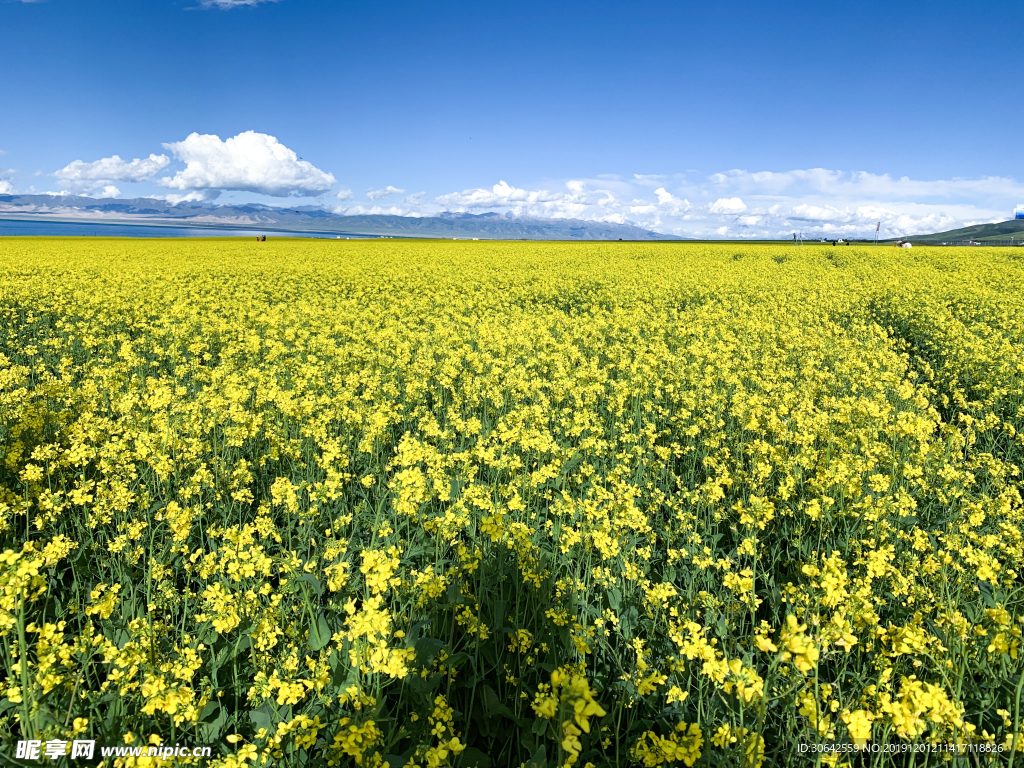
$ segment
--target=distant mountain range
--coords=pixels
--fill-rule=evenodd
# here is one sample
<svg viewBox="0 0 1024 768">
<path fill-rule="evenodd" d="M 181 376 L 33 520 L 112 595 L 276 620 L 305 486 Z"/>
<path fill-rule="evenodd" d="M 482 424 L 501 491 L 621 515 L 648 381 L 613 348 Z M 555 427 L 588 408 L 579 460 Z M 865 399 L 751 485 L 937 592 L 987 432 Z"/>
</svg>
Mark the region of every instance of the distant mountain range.
<svg viewBox="0 0 1024 768">
<path fill-rule="evenodd" d="M 1007 241 L 1013 238 L 1024 240 L 1024 219 L 1014 219 L 1002 222 L 976 225 L 933 234 L 912 236 L 905 238 L 911 242 L 926 244 L 937 244 L 970 240 L 983 243 L 989 241 Z"/>
<path fill-rule="evenodd" d="M 533 218 L 494 213 L 444 213 L 429 217 L 382 215 L 340 215 L 316 206 L 287 208 L 257 204 L 222 205 L 200 202 L 183 202 L 175 204 L 153 198 L 121 199 L 99 199 L 68 195 L 0 195 L 0 218 L 40 221 L 86 222 L 287 231 L 325 234 L 441 238 L 560 240 L 679 240 L 686 238 L 663 234 L 631 225 L 569 219 Z"/>
</svg>

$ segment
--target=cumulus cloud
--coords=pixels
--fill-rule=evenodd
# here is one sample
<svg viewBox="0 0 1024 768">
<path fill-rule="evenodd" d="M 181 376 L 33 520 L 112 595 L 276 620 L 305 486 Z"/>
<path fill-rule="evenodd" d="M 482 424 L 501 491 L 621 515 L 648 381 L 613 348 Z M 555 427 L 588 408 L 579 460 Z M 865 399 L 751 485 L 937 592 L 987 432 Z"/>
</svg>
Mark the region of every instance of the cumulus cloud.
<svg viewBox="0 0 1024 768">
<path fill-rule="evenodd" d="M 660 209 L 664 215 L 679 215 L 684 213 L 689 210 L 691 206 L 688 200 L 679 198 L 667 191 L 663 186 L 655 190 Z"/>
<path fill-rule="evenodd" d="M 752 172 L 736 170 L 701 177 L 694 172 L 672 175 L 601 176 L 589 179 L 573 179 L 562 182 L 563 190 L 555 186 L 517 187 L 502 181 L 489 188 L 477 188 L 441 195 L 416 207 L 425 214 L 442 210 L 510 212 L 520 216 L 563 217 L 633 224 L 667 233 L 693 237 L 787 238 L 796 230 L 808 237 L 870 237 L 880 221 L 883 234 L 891 237 L 936 232 L 985 221 L 1000 221 L 1010 217 L 1013 204 L 1024 199 L 1024 184 L 1010 178 L 919 180 L 862 172 L 848 172 L 819 169 L 800 169 L 782 172 Z"/>
<path fill-rule="evenodd" d="M 328 191 L 335 182 L 334 176 L 317 168 L 307 161 L 299 159 L 294 151 L 280 143 L 275 137 L 250 130 L 224 140 L 215 135 L 192 133 L 182 141 L 162 145 L 187 166 L 172 177 L 163 177 L 159 183 L 170 189 L 193 191 L 197 190 L 244 191 L 278 197 L 318 195 Z"/>
<path fill-rule="evenodd" d="M 11 173 L 11 170 L 0 167 L 0 194 L 7 195 L 14 194 L 14 188 L 12 183 L 8 179 L 4 178 L 4 175 Z M 2 151 L 0 155 L 4 154 Z"/>
<path fill-rule="evenodd" d="M 435 198 L 438 203 L 465 209 L 491 208 L 516 203 L 538 203 L 558 201 L 568 196 L 541 190 L 529 191 L 511 186 L 502 179 L 489 190 L 481 188 L 467 189 L 460 193 L 452 193 Z"/>
<path fill-rule="evenodd" d="M 115 197 L 121 193 L 113 183 L 118 182 L 135 183 L 148 180 L 170 163 L 170 159 L 165 155 L 150 154 L 148 158 L 138 158 L 127 161 L 116 155 L 91 162 L 76 160 L 52 174 L 58 181 L 61 187 L 74 193 L 91 195 L 97 197 Z"/>
<path fill-rule="evenodd" d="M 597 221 L 624 222 L 629 206 L 619 202 L 606 180 L 595 181 L 583 179 L 577 179 L 564 182 L 567 191 L 529 190 L 511 185 L 503 180 L 489 188 L 468 189 L 461 192 L 442 195 L 434 199 L 433 204 L 444 209 L 464 212 L 498 210 L 511 211 L 514 215 L 557 218 L 585 218 Z M 639 200 L 637 204 L 643 205 L 645 201 Z M 627 190 L 627 184 L 619 186 Z"/>
<path fill-rule="evenodd" d="M 502 180 L 488 189 L 478 188 L 436 197 L 435 202 L 446 208 L 463 211 L 487 210 L 497 208 L 511 209 L 517 215 L 547 216 L 561 218 L 578 216 L 590 206 L 584 199 L 584 183 L 578 180 L 566 182 L 569 192 L 553 192 L 546 190 L 528 190 L 515 187 Z"/>
<path fill-rule="evenodd" d="M 389 185 L 380 189 L 367 189 L 366 194 L 367 200 L 376 201 L 393 194 L 403 194 L 405 190 Z"/>
<path fill-rule="evenodd" d="M 185 202 L 202 202 L 214 200 L 220 196 L 220 190 L 197 190 L 181 195 L 171 193 L 158 198 L 174 204 Z"/>
<path fill-rule="evenodd" d="M 710 213 L 717 214 L 737 214 L 746 211 L 747 207 L 744 203 L 741 198 L 734 197 L 732 198 L 721 198 L 710 204 L 708 209 Z"/>
<path fill-rule="evenodd" d="M 471 188 L 430 198 L 423 192 L 408 194 L 400 204 L 375 204 L 390 196 L 405 195 L 405 191 L 390 185 L 365 192 L 370 204 L 350 205 L 353 195 L 347 187 L 334 193 L 335 214 L 423 216 L 447 212 L 491 212 L 526 217 L 568 218 L 631 224 L 666 233 L 698 238 L 789 238 L 796 231 L 809 238 L 871 237 L 880 221 L 883 238 L 942 231 L 974 223 L 1010 219 L 1014 204 L 1024 200 L 1024 184 L 1006 176 L 969 179 L 921 180 L 862 171 L 852 172 L 816 168 L 785 171 L 730 170 L 708 176 L 692 172 L 657 175 L 607 175 L 517 186 L 502 180 L 492 186 Z M 299 158 L 274 137 L 250 131 L 222 141 L 217 137 L 193 134 L 181 142 L 164 146 L 185 168 L 158 180 L 171 192 L 164 198 L 171 202 L 210 201 L 229 189 L 284 197 L 327 193 L 335 183 L 334 177 Z M 116 155 L 90 163 L 75 161 L 55 174 L 63 186 L 88 189 L 96 196 L 119 195 L 118 184 L 152 179 L 172 162 L 163 154 L 128 161 Z M 13 193 L 9 172 L 0 174 L 0 193 Z"/>
<path fill-rule="evenodd" d="M 394 206 L 386 207 L 377 205 L 373 206 L 366 206 L 358 205 L 350 207 L 335 207 L 332 212 L 342 215 L 350 216 L 361 215 L 383 215 L 406 216 L 418 217 L 424 214 L 411 208 L 402 206 Z"/>
<path fill-rule="evenodd" d="M 152 154 L 147 158 L 125 161 L 116 155 L 88 163 L 76 160 L 54 173 L 55 178 L 65 182 L 104 181 L 138 182 L 149 179 L 168 165 L 171 160 L 165 155 Z"/>
<path fill-rule="evenodd" d="M 918 204 L 908 204 L 904 206 L 881 207 L 870 205 L 842 209 L 829 205 L 797 204 L 782 213 L 789 225 L 808 236 L 817 236 L 821 237 L 870 234 L 877 223 L 881 224 L 883 236 L 908 235 L 921 234 L 951 229 L 977 222 L 973 217 L 959 217 Z"/>
<path fill-rule="evenodd" d="M 813 168 L 778 172 L 754 172 L 738 169 L 711 175 L 702 181 L 686 182 L 694 195 L 704 195 L 719 202 L 740 197 L 750 209 L 730 219 L 747 230 L 750 236 L 780 236 L 785 230 L 803 232 L 806 236 L 830 238 L 846 236 L 870 237 L 880 221 L 882 234 L 891 237 L 941 231 L 977 223 L 1006 220 L 1010 215 L 1010 202 L 1019 197 L 1024 198 L 1024 184 L 1008 177 L 959 178 L 928 180 L 859 171 L 852 172 Z M 723 206 L 719 217 L 730 218 Z M 717 215 L 708 210 L 708 222 Z"/>
<path fill-rule="evenodd" d="M 632 214 L 651 214 L 656 213 L 658 207 L 643 200 L 634 200 L 632 205 L 630 206 L 629 211 Z"/>
</svg>

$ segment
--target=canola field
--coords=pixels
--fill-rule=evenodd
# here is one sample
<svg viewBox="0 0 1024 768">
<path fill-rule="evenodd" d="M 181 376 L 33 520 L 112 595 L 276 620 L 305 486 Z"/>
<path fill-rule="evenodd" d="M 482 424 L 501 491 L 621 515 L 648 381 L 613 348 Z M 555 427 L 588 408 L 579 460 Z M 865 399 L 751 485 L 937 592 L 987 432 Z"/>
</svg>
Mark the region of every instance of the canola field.
<svg viewBox="0 0 1024 768">
<path fill-rule="evenodd" d="M 0 239 L 0 750 L 10 759 L 15 741 L 92 739 L 101 744 L 212 745 L 211 766 L 554 766 L 1010 765 L 1022 743 L 1024 372 L 1024 254 L 1013 249 L 619 244 L 44 239 Z M 159 765 L 159 759 L 120 757 L 105 765 Z"/>
</svg>

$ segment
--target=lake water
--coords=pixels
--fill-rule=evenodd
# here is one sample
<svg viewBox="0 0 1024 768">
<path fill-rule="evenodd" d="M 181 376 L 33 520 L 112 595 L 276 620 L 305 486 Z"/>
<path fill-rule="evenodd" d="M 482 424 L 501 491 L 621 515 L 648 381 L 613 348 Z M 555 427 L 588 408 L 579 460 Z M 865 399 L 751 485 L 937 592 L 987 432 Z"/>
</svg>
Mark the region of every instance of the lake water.
<svg viewBox="0 0 1024 768">
<path fill-rule="evenodd" d="M 86 222 L 70 222 L 13 220 L 0 218 L 0 236 L 52 236 L 57 237 L 76 236 L 113 237 L 254 237 L 264 235 L 271 237 L 296 237 L 338 239 L 338 234 L 257 230 L 142 225 Z M 341 238 L 362 236 L 341 234 Z"/>
</svg>

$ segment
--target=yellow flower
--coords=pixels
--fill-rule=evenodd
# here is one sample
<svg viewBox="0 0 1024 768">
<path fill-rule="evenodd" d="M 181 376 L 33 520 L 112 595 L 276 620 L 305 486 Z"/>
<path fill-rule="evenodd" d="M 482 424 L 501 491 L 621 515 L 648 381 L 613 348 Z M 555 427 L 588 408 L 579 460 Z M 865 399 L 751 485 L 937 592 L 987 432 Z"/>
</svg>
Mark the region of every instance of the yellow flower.
<svg viewBox="0 0 1024 768">
<path fill-rule="evenodd" d="M 843 712 L 842 719 L 847 725 L 851 741 L 858 747 L 863 747 L 871 737 L 871 724 L 874 718 L 872 714 L 865 710 L 859 709 L 852 712 Z"/>
</svg>

